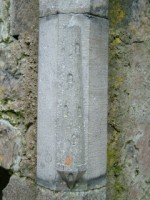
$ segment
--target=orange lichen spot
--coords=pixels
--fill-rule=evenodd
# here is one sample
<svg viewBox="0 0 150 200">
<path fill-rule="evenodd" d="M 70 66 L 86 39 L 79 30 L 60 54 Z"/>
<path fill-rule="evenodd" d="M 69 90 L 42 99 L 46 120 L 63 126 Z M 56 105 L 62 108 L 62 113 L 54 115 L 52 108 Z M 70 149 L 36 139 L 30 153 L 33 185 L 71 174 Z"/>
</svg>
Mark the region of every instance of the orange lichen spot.
<svg viewBox="0 0 150 200">
<path fill-rule="evenodd" d="M 68 166 L 70 166 L 72 164 L 72 160 L 73 160 L 71 156 L 67 156 L 65 160 L 65 164 Z"/>
</svg>

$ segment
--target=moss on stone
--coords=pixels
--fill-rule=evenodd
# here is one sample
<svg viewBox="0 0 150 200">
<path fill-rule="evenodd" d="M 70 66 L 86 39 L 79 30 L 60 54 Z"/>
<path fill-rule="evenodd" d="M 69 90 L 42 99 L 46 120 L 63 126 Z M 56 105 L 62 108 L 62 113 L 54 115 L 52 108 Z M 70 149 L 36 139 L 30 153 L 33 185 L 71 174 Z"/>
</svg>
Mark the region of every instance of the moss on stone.
<svg viewBox="0 0 150 200">
<path fill-rule="evenodd" d="M 110 0 L 110 9 L 111 7 L 109 14 L 109 18 L 111 22 L 111 26 L 115 26 L 119 24 L 124 18 L 125 17 L 125 13 L 122 7 L 122 4 L 124 1 L 125 0 L 122 0 L 122 3 L 121 2 L 118 0 Z"/>
<path fill-rule="evenodd" d="M 20 112 L 16 112 L 13 110 L 8 110 L 4 111 L 0 111 L 0 118 L 5 119 L 3 120 L 8 120 L 10 123 L 11 124 L 14 126 L 16 126 L 20 124 L 23 120 L 23 118 L 24 118 L 22 113 Z"/>
<path fill-rule="evenodd" d="M 109 125 L 111 128 L 109 132 L 108 155 L 108 181 L 109 179 L 108 188 L 109 192 L 108 193 L 108 199 L 113 200 L 121 200 L 125 199 L 127 189 L 127 185 L 125 179 L 124 168 L 125 168 L 124 164 L 121 160 L 123 152 L 122 151 L 122 146 L 121 139 L 124 133 L 122 128 L 119 123 L 120 118 L 119 120 L 118 116 L 122 113 L 119 109 L 122 92 L 122 88 L 124 83 L 125 78 L 123 74 L 122 58 L 124 49 L 124 42 L 122 39 L 119 27 L 124 23 L 126 15 L 126 11 L 124 8 L 125 0 L 110 0 L 110 9 L 109 13 L 110 27 L 110 44 L 109 42 L 110 50 L 110 62 L 109 66 L 111 67 L 109 74 L 109 91 L 110 89 L 109 98 L 110 105 L 109 114 Z M 121 129 L 117 128 L 120 127 Z"/>
<path fill-rule="evenodd" d="M 124 192 L 126 189 L 125 183 L 126 182 L 122 181 L 122 177 L 124 177 L 123 171 L 124 167 L 121 163 L 120 161 L 121 157 L 121 150 L 119 142 L 120 134 L 121 133 L 115 130 L 113 132 L 113 138 L 112 136 L 111 140 L 108 145 L 108 175 L 109 179 L 112 179 L 111 189 L 110 188 L 108 188 L 113 191 L 113 196 L 111 196 L 111 200 L 117 200 L 121 199 L 124 194 Z"/>
</svg>

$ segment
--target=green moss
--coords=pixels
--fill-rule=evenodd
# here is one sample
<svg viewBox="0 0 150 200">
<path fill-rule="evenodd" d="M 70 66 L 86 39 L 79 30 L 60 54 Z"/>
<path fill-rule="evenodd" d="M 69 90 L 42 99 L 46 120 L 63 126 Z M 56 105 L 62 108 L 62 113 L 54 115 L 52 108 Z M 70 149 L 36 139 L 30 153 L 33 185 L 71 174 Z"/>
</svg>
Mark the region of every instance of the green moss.
<svg viewBox="0 0 150 200">
<path fill-rule="evenodd" d="M 1 106 L 2 104 L 5 105 L 9 103 L 10 101 L 11 103 L 11 99 L 9 98 L 4 98 L 1 100 L 0 101 Z"/>
<path fill-rule="evenodd" d="M 149 185 L 150 183 L 150 178 L 149 178 L 144 182 Z"/>
<path fill-rule="evenodd" d="M 122 3 L 120 1 L 114 0 L 110 0 L 110 6 L 111 8 L 109 14 L 109 19 L 111 22 L 111 26 L 115 26 L 121 23 L 122 21 L 125 17 L 125 11 L 123 9 L 122 4 L 124 1 L 125 0 L 122 0 Z"/>
<path fill-rule="evenodd" d="M 8 110 L 4 111 L 0 111 L 0 118 L 6 120 L 8 120 L 13 126 L 17 126 L 18 125 L 22 122 L 24 118 L 22 113 L 18 112 L 16 112 L 13 110 Z"/>
<path fill-rule="evenodd" d="M 2 38 L 2 43 L 9 44 L 12 42 L 12 41 L 9 36 L 7 37 L 3 39 Z"/>
<path fill-rule="evenodd" d="M 113 190 L 113 195 L 112 200 L 116 200 L 123 199 L 124 193 L 125 189 L 126 191 L 126 186 L 124 181 L 122 179 L 124 176 L 124 167 L 121 163 L 121 158 L 122 152 L 121 154 L 120 137 L 120 132 L 116 130 L 114 130 L 112 134 L 113 134 L 111 140 L 108 145 L 108 176 L 111 177 L 112 181 L 112 182 L 110 185 L 112 192 Z"/>
<path fill-rule="evenodd" d="M 126 40 L 126 37 L 122 37 L 127 34 L 123 31 L 124 35 L 122 35 L 122 30 L 124 30 L 126 25 L 127 17 L 128 9 L 127 11 L 126 6 L 129 1 L 127 0 L 110 0 L 110 9 L 109 13 L 110 29 L 110 58 L 110 66 L 111 66 L 109 79 L 110 99 L 110 104 L 111 104 L 109 112 L 110 112 L 109 116 L 111 124 L 110 125 L 112 130 L 110 134 L 109 142 L 108 147 L 108 164 L 107 169 L 108 167 L 109 186 L 111 193 L 111 200 L 121 200 L 126 199 L 125 196 L 127 192 L 127 186 L 125 177 L 125 168 L 124 164 L 121 159 L 123 152 L 122 153 L 121 139 L 123 136 L 123 130 L 118 131 L 118 124 L 120 128 L 122 127 L 118 123 L 121 110 L 117 107 L 120 106 L 120 101 L 125 78 L 123 74 L 123 70 L 122 62 L 124 54 L 124 48 Z M 129 5 L 133 2 L 130 3 Z"/>
</svg>

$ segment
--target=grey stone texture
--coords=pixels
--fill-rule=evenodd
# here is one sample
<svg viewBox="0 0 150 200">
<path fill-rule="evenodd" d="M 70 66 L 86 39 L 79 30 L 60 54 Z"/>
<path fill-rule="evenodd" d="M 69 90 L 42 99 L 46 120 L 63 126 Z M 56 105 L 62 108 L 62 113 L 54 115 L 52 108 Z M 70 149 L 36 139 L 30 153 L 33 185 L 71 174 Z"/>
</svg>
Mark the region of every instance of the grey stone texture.
<svg viewBox="0 0 150 200">
<path fill-rule="evenodd" d="M 36 158 L 36 112 L 37 104 L 36 106 L 37 86 L 37 58 L 38 42 L 37 38 L 38 34 L 37 30 L 38 18 L 38 9 L 34 9 L 38 7 L 37 1 L 32 8 L 33 16 L 29 18 L 31 10 L 29 10 L 29 14 L 24 14 L 24 8 L 30 7 L 24 4 L 25 2 L 30 4 L 34 1 L 30 2 L 26 1 L 22 2 L 22 14 L 19 10 L 20 15 L 16 16 L 15 12 L 13 13 L 10 7 L 9 0 L 0 0 L 0 116 L 1 124 L 0 128 L 1 132 L 1 137 L 0 141 L 5 141 L 1 145 L 1 152 L 8 150 L 5 154 L 2 162 L 2 157 L 1 160 L 0 167 L 8 168 L 13 174 L 8 185 L 3 192 L 3 199 L 6 200 L 25 200 L 23 199 L 33 200 L 38 198 L 39 200 L 49 198 L 56 199 L 59 195 L 60 199 L 67 199 L 68 193 L 54 193 L 42 188 L 39 189 L 42 193 L 38 191 L 35 196 L 35 186 L 31 180 L 35 180 Z M 93 191 L 82 193 L 83 199 L 92 198 L 103 198 L 105 195 L 104 189 Z M 18 136 L 21 137 L 21 148 L 19 148 L 19 160 L 16 152 L 17 148 L 11 148 L 16 146 L 18 140 Z M 9 17 L 15 23 L 14 19 L 17 19 L 18 26 L 14 24 L 14 29 L 11 24 L 11 36 L 10 31 Z M 75 195 L 77 194 L 72 192 L 73 199 L 76 199 Z M 31 30 L 26 23 L 31 24 Z M 13 166 L 18 166 L 17 168 L 11 167 Z M 15 39 L 12 35 L 17 36 Z M 72 199 L 70 195 L 68 199 Z M 28 13 L 28 8 L 25 12 Z M 14 0 L 14 6 L 16 2 Z M 22 16 L 25 18 L 22 20 Z M 51 193 L 48 197 L 47 195 Z M 25 24 L 22 22 L 25 21 Z M 19 163 L 19 165 L 15 164 Z M 77 198 L 79 198 L 78 194 Z"/>
<path fill-rule="evenodd" d="M 9 1 L 6 1 L 0 0 L 0 42 L 5 41 L 7 41 L 9 36 L 9 11 L 8 13 L 9 7 Z"/>
<path fill-rule="evenodd" d="M 9 122 L 4 120 L 0 120 L 0 166 L 6 169 L 9 169 L 18 170 L 21 159 L 21 139 L 19 130 L 18 130 L 12 126 Z"/>
<path fill-rule="evenodd" d="M 91 14 L 106 18 L 108 13 L 108 0 L 70 0 L 40 0 L 40 17 L 51 15 L 51 14 L 64 13 L 85 14 L 83 13 L 90 14 Z"/>
<path fill-rule="evenodd" d="M 9 183 L 5 189 L 3 191 L 3 198 L 1 199 L 6 200 L 36 200 L 36 191 L 35 186 L 32 182 L 27 180 L 24 178 L 20 178 L 16 176 L 12 176 L 10 179 Z"/>
<path fill-rule="evenodd" d="M 148 0 L 128 0 L 126 1 L 112 0 L 109 5 L 110 11 L 110 46 L 109 89 L 109 132 L 108 155 L 107 200 L 123 200 L 125 199 L 150 200 L 150 162 L 149 141 L 150 137 L 149 132 L 149 87 L 149 78 L 150 24 L 150 16 L 149 11 L 150 5 Z M 36 103 L 37 89 L 36 85 L 37 67 L 37 43 L 38 45 L 36 26 L 35 31 L 24 33 L 19 32 L 19 38 L 16 40 L 10 36 L 9 23 L 9 17 L 12 18 L 12 14 L 9 16 L 9 0 L 0 0 L 0 119 L 7 125 L 4 129 L 11 127 L 8 133 L 15 136 L 14 131 L 20 132 L 23 137 L 22 144 L 23 150 L 21 156 L 20 170 L 16 170 L 19 175 L 35 179 L 35 141 L 36 127 L 35 123 L 36 119 Z M 26 179 L 21 179 L 15 176 L 11 179 L 10 183 L 4 192 L 4 196 L 5 200 L 18 200 L 21 191 L 21 200 L 30 194 L 29 199 L 34 200 L 34 190 L 32 196 L 28 184 L 33 188 Z M 80 199 L 79 195 L 75 196 L 76 192 L 71 194 L 60 192 L 55 193 L 40 187 L 37 193 L 37 200 L 66 199 L 68 194 L 69 199 Z M 102 197 L 94 195 L 94 190 L 82 193 L 83 199 L 99 199 Z M 28 14 L 24 14 L 24 20 L 28 23 L 32 24 L 33 17 L 28 18 Z M 55 11 L 45 11 L 45 16 L 51 13 L 56 14 L 56 8 Z M 4 166 L 9 168 L 11 159 L 8 164 Z M 4 131 L 2 135 L 3 141 L 5 136 Z M 33 14 L 39 10 L 34 10 L 32 8 Z M 31 3 L 34 1 L 24 1 L 25 2 Z M 29 30 L 26 28 L 20 28 L 23 30 Z M 3 126 L 1 126 L 0 130 L 3 130 Z M 25 194 L 23 190 L 29 192 Z M 22 25 L 20 23 L 18 30 Z M 35 4 L 38 7 L 37 1 Z M 34 18 L 38 19 L 38 16 Z M 106 190 L 104 189 L 98 191 Z"/>
<path fill-rule="evenodd" d="M 102 200 L 106 199 L 106 189 L 105 187 L 97 190 L 93 190 L 85 192 L 55 192 L 45 189 L 41 187 L 36 187 L 35 183 L 25 178 L 21 178 L 15 175 L 13 175 L 10 179 L 9 183 L 5 189 L 3 191 L 3 200 L 77 200 L 75 199 L 84 200 Z"/>
<path fill-rule="evenodd" d="M 37 195 L 36 200 L 42 200 L 40 199 L 45 200 L 77 200 L 75 199 L 82 200 L 105 200 L 106 198 L 106 189 L 105 187 L 97 190 L 91 190 L 84 192 L 53 192 L 52 191 L 41 188 L 38 188 L 37 191 Z"/>
<path fill-rule="evenodd" d="M 0 166 L 11 170 L 12 176 L 8 185 L 3 191 L 3 200 L 26 200 L 24 199 L 32 200 L 36 199 L 40 200 L 45 199 L 58 199 L 67 199 L 67 197 L 68 193 L 54 193 L 44 189 L 41 187 L 36 191 L 33 180 L 35 180 L 36 158 L 36 112 L 37 104 L 36 106 L 37 88 L 37 69 L 38 31 L 37 33 L 38 25 L 38 2 L 35 0 L 35 5 L 30 7 L 33 1 L 22 1 L 22 5 L 17 1 L 13 1 L 15 7 L 11 7 L 9 0 L 0 0 L 0 150 L 1 152 L 5 151 L 4 156 L 0 158 Z M 105 198 L 105 188 L 100 190 L 86 192 L 81 194 L 82 199 L 95 199 L 93 198 L 101 199 Z M 74 199 L 79 198 L 79 194 L 72 193 L 68 199 Z M 19 150 L 14 146 L 18 145 L 18 138 L 20 142 L 21 137 L 21 141 Z M 18 13 L 16 15 L 16 9 L 19 9 Z M 14 8 L 14 13 L 10 10 Z M 10 27 L 9 18 L 10 17 L 11 25 Z M 21 8 L 17 6 L 21 6 L 22 12 L 20 9 Z M 17 36 L 15 38 L 11 36 Z M 33 12 L 31 16 L 31 11 Z"/>
<path fill-rule="evenodd" d="M 67 189 L 66 185 L 59 176 L 66 179 L 70 172 L 75 176 L 81 176 L 79 181 L 74 190 L 86 190 L 92 188 L 98 188 L 105 185 L 106 167 L 107 129 L 107 75 L 108 71 L 107 67 L 108 57 L 108 20 L 97 17 L 87 16 L 79 14 L 59 14 L 40 19 L 39 44 L 39 55 L 38 114 L 37 168 L 38 183 L 46 187 L 56 190 Z"/>
<path fill-rule="evenodd" d="M 149 10 L 150 6 L 150 2 L 146 0 L 141 1 L 130 0 L 126 1 L 116 1 L 110 2 L 110 46 L 109 91 L 109 132 L 108 155 L 108 191 L 107 200 L 118 199 L 118 200 L 127 199 L 147 200 L 150 199 L 150 149 L 149 143 L 150 137 L 150 97 L 150 58 L 149 54 L 150 50 L 150 14 Z"/>
<path fill-rule="evenodd" d="M 9 170 L 13 173 L 17 173 L 21 175 L 30 178 L 35 179 L 35 171 L 36 163 L 35 165 L 36 157 L 35 159 L 36 127 L 36 101 L 37 91 L 36 87 L 37 81 L 37 53 L 38 49 L 37 44 L 38 44 L 37 39 L 38 34 L 37 29 L 38 19 L 37 10 L 33 11 L 36 17 L 32 22 L 33 23 L 34 31 L 24 30 L 24 33 L 19 32 L 19 36 L 16 39 L 10 35 L 9 22 L 9 16 L 12 17 L 13 16 L 9 13 L 10 9 L 10 2 L 6 0 L 0 0 L 0 132 L 1 130 L 0 139 L 0 150 L 1 158 L 0 167 L 3 167 Z"/>
<path fill-rule="evenodd" d="M 38 0 L 10 0 L 10 16 L 11 14 L 10 21 L 10 31 L 11 35 L 18 35 L 26 31 L 34 31 L 37 26 L 38 26 L 37 19 L 36 19 L 39 8 L 38 5 Z"/>
</svg>

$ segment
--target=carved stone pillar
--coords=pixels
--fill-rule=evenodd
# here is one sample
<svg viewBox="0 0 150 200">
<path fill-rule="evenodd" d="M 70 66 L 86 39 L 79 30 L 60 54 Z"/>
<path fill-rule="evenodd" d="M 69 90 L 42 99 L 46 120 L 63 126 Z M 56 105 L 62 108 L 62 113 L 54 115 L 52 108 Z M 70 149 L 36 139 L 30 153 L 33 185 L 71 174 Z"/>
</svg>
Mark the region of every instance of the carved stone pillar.
<svg viewBox="0 0 150 200">
<path fill-rule="evenodd" d="M 107 84 L 108 62 L 108 22 L 107 18 L 108 0 L 40 0 L 40 19 L 39 42 L 39 54 L 38 109 L 37 163 L 37 168 L 38 184 L 50 189 L 58 191 L 70 191 L 82 191 L 104 187 L 106 183 L 107 137 Z"/>
</svg>

